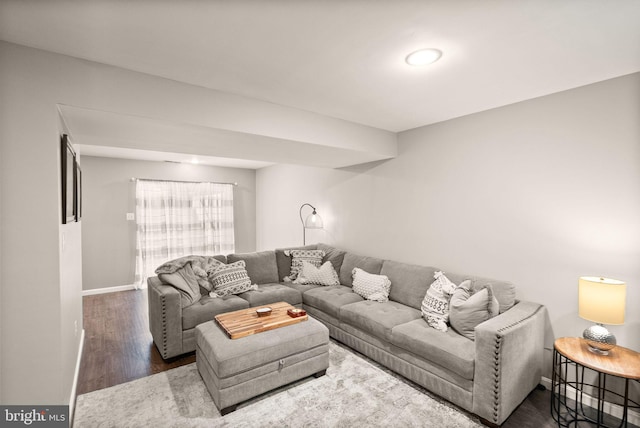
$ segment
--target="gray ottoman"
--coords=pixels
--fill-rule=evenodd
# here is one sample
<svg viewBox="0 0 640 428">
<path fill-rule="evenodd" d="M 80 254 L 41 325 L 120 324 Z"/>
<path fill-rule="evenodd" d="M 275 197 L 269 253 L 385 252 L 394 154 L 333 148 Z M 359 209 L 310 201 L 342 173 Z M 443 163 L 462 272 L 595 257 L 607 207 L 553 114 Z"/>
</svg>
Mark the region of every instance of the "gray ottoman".
<svg viewBox="0 0 640 428">
<path fill-rule="evenodd" d="M 310 317 L 306 321 L 237 339 L 231 340 L 215 321 L 204 322 L 196 327 L 196 366 L 222 416 L 234 410 L 237 404 L 284 385 L 312 375 L 318 377 L 324 375 L 329 365 L 329 331 L 323 324 Z"/>
</svg>

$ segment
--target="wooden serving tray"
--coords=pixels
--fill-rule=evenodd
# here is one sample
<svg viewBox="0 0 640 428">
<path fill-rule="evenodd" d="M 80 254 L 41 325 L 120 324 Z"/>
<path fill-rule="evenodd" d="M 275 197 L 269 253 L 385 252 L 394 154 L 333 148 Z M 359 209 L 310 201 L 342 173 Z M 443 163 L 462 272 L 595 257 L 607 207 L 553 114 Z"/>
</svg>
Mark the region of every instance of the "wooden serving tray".
<svg viewBox="0 0 640 428">
<path fill-rule="evenodd" d="M 277 302 L 277 303 L 250 308 L 216 315 L 215 319 L 231 339 L 235 339 L 301 322 L 308 320 L 308 315 L 299 316 L 294 318 L 288 315 L 286 312 L 294 307 L 287 302 Z M 259 317 L 255 310 L 267 307 L 271 308 L 272 312 L 270 315 Z"/>
</svg>

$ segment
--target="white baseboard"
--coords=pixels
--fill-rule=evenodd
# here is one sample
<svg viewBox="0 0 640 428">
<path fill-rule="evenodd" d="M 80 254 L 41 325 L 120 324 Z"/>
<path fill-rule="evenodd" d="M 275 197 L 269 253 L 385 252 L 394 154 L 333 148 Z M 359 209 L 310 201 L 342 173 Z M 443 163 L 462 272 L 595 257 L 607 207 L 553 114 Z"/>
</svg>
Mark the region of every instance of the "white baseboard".
<svg viewBox="0 0 640 428">
<path fill-rule="evenodd" d="M 70 395 L 69 404 L 69 426 L 72 427 L 75 407 L 77 386 L 83 351 L 85 335 L 85 331 L 86 330 L 82 329 L 76 364 L 74 372 L 74 376 Z"/>
<path fill-rule="evenodd" d="M 137 289 L 133 283 L 128 285 L 116 286 L 96 289 L 84 290 L 82 292 L 82 296 L 86 296 L 93 295 L 109 293 L 115 292 L 132 290 Z"/>
<path fill-rule="evenodd" d="M 621 405 L 605 402 L 602 410 L 607 414 L 615 417 L 621 420 L 623 413 L 623 408 Z M 628 409 L 628 423 L 636 426 L 640 426 L 640 413 Z M 587 394 L 583 394 L 582 398 L 583 404 L 593 408 L 597 408 L 597 399 Z M 567 398 L 574 400 L 576 399 L 576 391 L 574 388 L 567 386 Z M 543 376 L 540 383 L 551 391 L 552 386 L 551 384 L 551 380 Z"/>
</svg>

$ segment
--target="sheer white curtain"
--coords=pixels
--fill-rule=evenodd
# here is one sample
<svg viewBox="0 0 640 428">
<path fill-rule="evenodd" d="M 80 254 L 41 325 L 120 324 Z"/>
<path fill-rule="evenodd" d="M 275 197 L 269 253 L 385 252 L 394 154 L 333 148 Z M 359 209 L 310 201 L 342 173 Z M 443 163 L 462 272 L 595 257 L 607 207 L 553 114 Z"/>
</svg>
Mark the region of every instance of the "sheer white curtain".
<svg viewBox="0 0 640 428">
<path fill-rule="evenodd" d="M 135 283 L 138 288 L 145 288 L 147 277 L 155 275 L 154 270 L 164 262 L 186 255 L 210 255 L 234 253 L 233 185 L 204 182 L 200 183 L 167 181 L 136 180 L 136 220 L 137 226 L 136 265 Z"/>
</svg>

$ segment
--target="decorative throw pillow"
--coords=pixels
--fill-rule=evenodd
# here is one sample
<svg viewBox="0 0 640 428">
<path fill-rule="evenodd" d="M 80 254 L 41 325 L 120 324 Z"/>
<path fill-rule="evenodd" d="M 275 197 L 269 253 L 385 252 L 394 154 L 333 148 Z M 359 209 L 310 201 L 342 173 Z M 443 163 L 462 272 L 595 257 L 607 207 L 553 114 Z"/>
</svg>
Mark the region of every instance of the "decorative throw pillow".
<svg viewBox="0 0 640 428">
<path fill-rule="evenodd" d="M 327 261 L 318 268 L 307 261 L 302 261 L 302 271 L 298 274 L 297 279 L 293 282 L 300 284 L 314 284 L 326 286 L 339 285 L 339 281 L 338 276 L 331 262 Z"/>
<path fill-rule="evenodd" d="M 291 250 L 287 252 L 292 257 L 291 266 L 291 270 L 289 276 L 284 278 L 286 282 L 287 280 L 291 281 L 295 281 L 302 269 L 302 265 L 304 261 L 306 261 L 314 266 L 318 268 L 321 266 L 323 258 L 325 254 L 323 250 Z"/>
<path fill-rule="evenodd" d="M 211 256 L 205 256 L 200 263 L 192 263 L 193 268 L 194 272 L 198 277 L 198 281 L 199 285 L 209 292 L 212 291 L 212 286 L 208 279 L 210 272 L 216 268 L 224 265 L 224 263 Z"/>
<path fill-rule="evenodd" d="M 442 332 L 446 332 L 448 328 L 447 324 L 449 312 L 449 303 L 451 296 L 456 288 L 456 285 L 451 282 L 441 271 L 437 271 L 434 275 L 435 280 L 430 286 L 423 300 L 421 307 L 422 316 L 424 317 L 428 325 Z"/>
<path fill-rule="evenodd" d="M 227 295 L 236 294 L 251 290 L 258 290 L 257 285 L 252 284 L 247 272 L 244 259 L 230 264 L 218 266 L 212 270 L 209 275 L 209 280 L 213 289 L 210 294 L 211 297 L 222 297 Z"/>
<path fill-rule="evenodd" d="M 353 268 L 352 273 L 353 280 L 352 287 L 354 292 L 366 299 L 383 303 L 388 301 L 391 286 L 391 282 L 387 276 L 383 275 L 377 275 L 369 273 L 359 268 Z"/>
<path fill-rule="evenodd" d="M 499 314 L 499 305 L 498 301 L 493 294 L 492 287 L 488 285 L 472 294 L 468 287 L 463 284 L 454 291 L 450 301 L 450 323 L 452 328 L 460 334 L 472 340 L 475 340 L 475 327 L 481 323 Z"/>
</svg>

